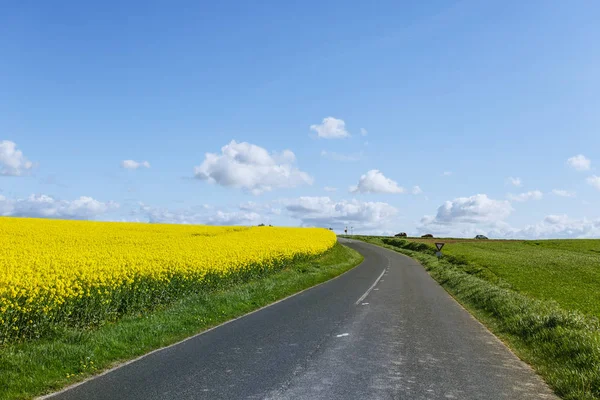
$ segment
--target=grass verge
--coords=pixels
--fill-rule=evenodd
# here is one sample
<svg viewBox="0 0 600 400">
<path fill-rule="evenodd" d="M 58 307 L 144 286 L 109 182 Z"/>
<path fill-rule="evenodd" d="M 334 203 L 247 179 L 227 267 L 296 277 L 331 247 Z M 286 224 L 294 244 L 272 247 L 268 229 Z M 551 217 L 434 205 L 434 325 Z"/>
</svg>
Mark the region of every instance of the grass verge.
<svg viewBox="0 0 600 400">
<path fill-rule="evenodd" d="M 420 242 L 433 246 L 435 242 L 445 242 L 444 255 L 460 261 L 461 269 L 465 265 L 471 264 L 500 278 L 518 292 L 543 301 L 549 300 L 556 301 L 561 308 L 568 310 L 577 310 L 590 316 L 600 317 L 600 244 L 600 240 L 596 239 L 525 240 L 484 240 L 462 239 L 410 239 L 411 242 Z"/>
<path fill-rule="evenodd" d="M 6 345 L 0 347 L 0 399 L 25 399 L 54 391 L 116 365 L 120 362 L 137 357 L 155 349 L 169 345 L 236 317 L 240 316 L 297 292 L 333 278 L 354 267 L 362 261 L 362 256 L 353 250 L 337 243 L 333 248 L 322 255 L 298 262 L 272 274 L 218 289 L 188 296 L 152 312 L 125 316 L 116 322 L 104 325 L 96 329 L 88 330 L 65 328 L 62 334 L 53 338 Z"/>
<path fill-rule="evenodd" d="M 445 257 L 439 261 L 435 255 L 435 249 L 428 245 L 404 240 L 369 237 L 353 237 L 361 240 L 403 253 L 417 260 L 427 269 L 431 276 L 477 318 L 508 344 L 524 360 L 533 366 L 555 391 L 563 399 L 600 400 L 600 325 L 599 320 L 576 311 L 568 311 L 560 308 L 556 302 L 533 299 L 516 291 L 496 276 L 491 275 L 485 270 L 456 257 Z"/>
</svg>

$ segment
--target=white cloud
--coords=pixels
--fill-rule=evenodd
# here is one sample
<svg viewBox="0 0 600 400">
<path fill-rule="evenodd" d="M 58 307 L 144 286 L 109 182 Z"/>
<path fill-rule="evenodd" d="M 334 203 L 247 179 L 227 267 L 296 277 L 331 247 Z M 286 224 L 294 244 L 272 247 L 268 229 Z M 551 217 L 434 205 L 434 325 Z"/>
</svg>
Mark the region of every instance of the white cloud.
<svg viewBox="0 0 600 400">
<path fill-rule="evenodd" d="M 597 189 L 600 190 L 600 176 L 599 176 L 593 175 L 595 176 L 588 177 L 586 181 L 587 181 L 587 183 L 591 185 Z"/>
<path fill-rule="evenodd" d="M 275 207 L 279 205 L 280 201 L 273 201 L 265 203 L 257 203 L 252 201 L 248 201 L 239 205 L 239 209 L 243 211 L 251 211 L 257 213 L 268 215 L 281 215 L 281 209 Z"/>
<path fill-rule="evenodd" d="M 568 165 L 577 170 L 581 171 L 585 171 L 590 169 L 591 167 L 591 161 L 583 155 L 579 154 L 568 159 L 567 161 Z"/>
<path fill-rule="evenodd" d="M 412 194 L 417 195 L 423 193 L 422 189 L 418 186 L 414 186 L 412 189 Z"/>
<path fill-rule="evenodd" d="M 139 209 L 132 211 L 133 216 L 151 223 L 193 224 L 202 225 L 256 225 L 260 223 L 264 223 L 268 219 L 264 219 L 257 212 L 251 211 L 233 211 L 231 212 L 219 210 L 212 210 L 208 211 L 206 206 L 193 207 L 182 209 L 171 210 L 169 209 L 152 207 L 140 202 Z"/>
<path fill-rule="evenodd" d="M 324 189 L 325 191 L 330 192 L 336 192 L 337 190 L 337 188 L 328 186 L 325 186 Z"/>
<path fill-rule="evenodd" d="M 510 177 L 506 180 L 511 184 L 516 187 L 520 187 L 523 185 L 521 179 L 517 177 Z"/>
<path fill-rule="evenodd" d="M 238 143 L 234 140 L 221 148 L 222 154 L 207 153 L 202 164 L 194 168 L 194 174 L 196 178 L 218 184 L 222 186 L 239 188 L 249 191 L 254 194 L 258 194 L 278 188 L 290 188 L 305 184 L 312 184 L 313 180 L 307 173 L 301 171 L 293 165 L 295 161 L 295 154 L 289 150 L 285 150 L 281 153 L 270 153 L 263 148 L 246 142 Z"/>
<path fill-rule="evenodd" d="M 245 211 L 254 211 L 260 208 L 262 208 L 262 204 L 254 202 L 255 201 L 248 201 L 243 203 L 242 203 L 239 205 L 239 209 Z"/>
<path fill-rule="evenodd" d="M 148 161 L 143 161 L 139 162 L 132 160 L 125 160 L 121 162 L 121 167 L 127 169 L 137 169 L 141 167 L 148 168 L 150 168 L 150 165 Z"/>
<path fill-rule="evenodd" d="M 450 171 L 444 171 L 442 174 L 442 176 L 448 176 L 452 175 L 452 172 Z"/>
<path fill-rule="evenodd" d="M 0 196 L 0 215 L 7 216 L 70 219 L 91 219 L 119 207 L 118 203 L 112 202 L 101 202 L 90 197 L 84 196 L 71 201 L 63 200 L 58 200 L 50 196 L 43 195 L 32 195 L 23 199 L 8 199 L 4 196 Z"/>
<path fill-rule="evenodd" d="M 560 189 L 554 189 L 553 188 L 552 193 L 558 196 L 565 197 L 575 197 L 577 193 L 569 191 Z"/>
<path fill-rule="evenodd" d="M 513 210 L 509 202 L 490 199 L 484 193 L 466 198 L 460 198 L 452 201 L 448 201 L 439 208 L 436 216 L 424 216 L 418 228 L 420 232 L 432 233 L 439 236 L 464 237 L 473 237 L 478 234 L 483 234 L 491 238 L 522 238 L 526 239 L 545 238 L 569 238 L 600 237 L 600 219 L 591 220 L 587 219 L 572 219 L 565 215 L 548 215 L 541 222 L 518 229 L 509 225 L 505 220 Z"/>
<path fill-rule="evenodd" d="M 355 193 L 403 193 L 404 189 L 396 184 L 398 183 L 386 177 L 378 170 L 371 170 L 361 176 L 357 185 L 350 187 L 350 192 Z"/>
<path fill-rule="evenodd" d="M 600 237 L 600 219 L 591 220 L 587 219 L 572 219 L 565 215 L 548 215 L 540 222 L 536 224 L 527 226 L 521 229 L 511 231 L 507 233 L 508 236 L 518 238 L 583 238 Z"/>
<path fill-rule="evenodd" d="M 207 224 L 212 225 L 255 225 L 266 222 L 262 220 L 261 215 L 255 212 L 229 212 L 217 211 L 216 213 L 210 216 L 207 220 Z"/>
<path fill-rule="evenodd" d="M 366 136 L 368 135 L 368 131 L 364 128 L 360 128 L 360 133 L 362 136 Z"/>
<path fill-rule="evenodd" d="M 351 162 L 360 161 L 363 157 L 363 153 L 351 154 L 345 154 L 333 152 L 329 152 L 324 150 L 320 152 L 322 157 L 337 161 L 347 162 Z"/>
<path fill-rule="evenodd" d="M 512 239 L 542 239 L 565 238 L 595 238 L 600 237 L 600 219 L 572 219 L 565 215 L 548 215 L 543 220 L 538 223 L 526 226 L 520 229 L 512 227 L 504 221 L 497 221 L 487 224 L 460 224 L 444 226 L 437 225 L 421 226 L 418 231 L 427 232 L 431 232 L 437 235 L 443 236 L 460 237 L 473 237 L 478 234 L 483 234 L 491 238 Z"/>
<path fill-rule="evenodd" d="M 322 124 L 315 124 L 310 126 L 310 130 L 317 132 L 318 137 L 330 139 L 343 138 L 350 136 L 345 127 L 345 123 L 343 120 L 332 117 L 327 117 L 323 119 Z"/>
<path fill-rule="evenodd" d="M 503 221 L 494 221 L 496 222 L 482 223 L 478 224 L 472 223 L 457 223 L 446 225 L 420 223 L 417 227 L 418 234 L 430 233 L 438 237 L 447 237 L 472 238 L 479 234 L 485 235 L 490 238 L 510 238 L 510 235 L 506 236 L 511 228 L 508 224 Z"/>
<path fill-rule="evenodd" d="M 0 175 L 9 176 L 22 176 L 29 172 L 33 167 L 33 163 L 27 160 L 21 151 L 17 149 L 16 143 L 6 140 L 0 141 Z"/>
<path fill-rule="evenodd" d="M 539 200 L 543 198 L 543 194 L 542 192 L 538 190 L 533 190 L 535 191 L 532 191 L 521 193 L 517 195 L 509 194 L 506 196 L 512 201 L 523 202 L 531 200 Z"/>
<path fill-rule="evenodd" d="M 206 220 L 205 214 L 200 210 L 189 209 L 179 210 L 170 210 L 166 208 L 160 208 L 152 207 L 142 203 L 139 204 L 139 209 L 132 212 L 132 216 L 142 216 L 140 220 L 151 223 L 164 223 L 187 224 L 204 224 Z"/>
<path fill-rule="evenodd" d="M 503 220 L 510 215 L 513 209 L 508 201 L 491 199 L 485 194 L 478 194 L 473 196 L 457 198 L 451 201 L 447 201 L 439 207 L 435 216 L 426 216 L 420 221 L 425 225 L 447 225 L 455 223 L 489 223 Z"/>
<path fill-rule="evenodd" d="M 344 229 L 345 226 L 353 226 L 355 232 L 365 232 L 371 230 L 380 230 L 385 228 L 388 224 L 393 223 L 392 219 L 397 215 L 397 209 L 387 203 L 377 202 L 363 202 L 356 200 L 348 201 L 344 200 L 337 202 L 327 197 L 302 197 L 287 202 L 286 209 L 292 217 L 298 219 L 306 226 L 318 226 L 337 229 Z"/>
</svg>

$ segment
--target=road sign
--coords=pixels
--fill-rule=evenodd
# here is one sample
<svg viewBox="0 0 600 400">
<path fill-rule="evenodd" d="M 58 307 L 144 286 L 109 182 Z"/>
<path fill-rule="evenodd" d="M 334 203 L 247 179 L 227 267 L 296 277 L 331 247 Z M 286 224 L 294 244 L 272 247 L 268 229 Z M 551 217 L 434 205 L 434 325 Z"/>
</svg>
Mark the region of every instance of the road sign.
<svg viewBox="0 0 600 400">
<path fill-rule="evenodd" d="M 442 257 L 442 253 L 441 251 L 437 251 L 436 254 L 437 257 L 440 258 Z"/>
<path fill-rule="evenodd" d="M 439 252 L 440 251 L 441 251 L 444 246 L 445 243 L 440 242 L 436 242 L 435 245 Z"/>
</svg>

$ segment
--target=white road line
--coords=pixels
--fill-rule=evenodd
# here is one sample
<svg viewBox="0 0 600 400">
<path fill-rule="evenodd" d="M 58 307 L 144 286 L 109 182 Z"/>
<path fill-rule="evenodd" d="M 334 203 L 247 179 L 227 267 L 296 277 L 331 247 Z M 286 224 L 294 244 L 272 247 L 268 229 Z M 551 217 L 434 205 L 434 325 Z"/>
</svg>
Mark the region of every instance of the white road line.
<svg viewBox="0 0 600 400">
<path fill-rule="evenodd" d="M 337 338 L 342 337 L 349 336 L 349 333 L 342 333 L 344 334 L 340 334 L 336 336 Z"/>
<path fill-rule="evenodd" d="M 88 382 L 96 379 L 113 372 L 121 368 L 169 348 L 174 347 L 208 333 L 223 326 L 244 318 L 292 298 L 318 287 L 326 284 L 342 277 L 362 265 L 362 261 L 360 264 L 350 269 L 335 277 L 295 293 L 266 305 L 255 310 L 234 318 L 190 336 L 172 344 L 150 351 L 137 357 L 123 362 L 102 372 L 68 386 L 58 391 L 34 398 L 37 400 L 46 400 L 64 393 L 84 384 Z M 394 254 L 400 254 L 395 252 Z"/>
<path fill-rule="evenodd" d="M 361 305 L 367 305 L 370 303 L 366 302 L 362 302 L 364 303 L 361 303 Z"/>
<path fill-rule="evenodd" d="M 355 302 L 355 305 L 357 305 L 365 299 L 373 288 L 374 288 L 382 277 L 385 272 L 385 270 L 384 270 L 368 290 Z"/>
</svg>

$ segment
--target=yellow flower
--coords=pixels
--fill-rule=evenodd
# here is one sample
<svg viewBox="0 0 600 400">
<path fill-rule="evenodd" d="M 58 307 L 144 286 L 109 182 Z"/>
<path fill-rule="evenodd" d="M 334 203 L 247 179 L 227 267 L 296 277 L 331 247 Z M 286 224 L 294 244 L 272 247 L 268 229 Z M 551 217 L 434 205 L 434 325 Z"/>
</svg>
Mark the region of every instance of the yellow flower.
<svg viewBox="0 0 600 400">
<path fill-rule="evenodd" d="M 63 321 L 83 325 L 103 319 L 113 319 L 127 306 L 144 308 L 196 291 L 237 275 L 246 276 L 283 267 L 295 258 L 319 254 L 331 248 L 338 240 L 332 231 L 314 228 L 237 227 L 71 221 L 0 217 L 0 343 L 20 329 L 22 334 L 34 335 L 42 326 Z M 81 320 L 73 322 L 73 314 Z"/>
</svg>

